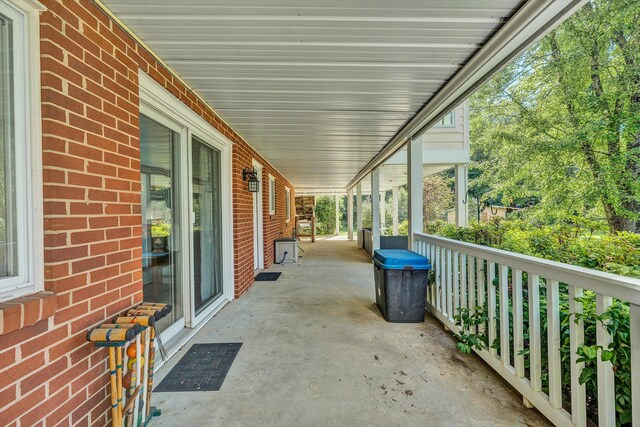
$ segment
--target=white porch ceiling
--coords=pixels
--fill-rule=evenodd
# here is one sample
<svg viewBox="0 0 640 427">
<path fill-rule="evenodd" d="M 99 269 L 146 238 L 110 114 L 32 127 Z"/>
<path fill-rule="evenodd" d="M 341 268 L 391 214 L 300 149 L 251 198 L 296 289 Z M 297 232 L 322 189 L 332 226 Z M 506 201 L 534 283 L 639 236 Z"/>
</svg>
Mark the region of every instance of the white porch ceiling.
<svg viewBox="0 0 640 427">
<path fill-rule="evenodd" d="M 370 162 L 404 125 L 461 67 L 523 2 L 519 0 L 405 0 L 394 2 L 387 0 L 182 0 L 103 0 L 104 4 L 186 82 L 193 88 L 243 137 L 299 188 L 345 188 L 358 172 Z"/>
</svg>

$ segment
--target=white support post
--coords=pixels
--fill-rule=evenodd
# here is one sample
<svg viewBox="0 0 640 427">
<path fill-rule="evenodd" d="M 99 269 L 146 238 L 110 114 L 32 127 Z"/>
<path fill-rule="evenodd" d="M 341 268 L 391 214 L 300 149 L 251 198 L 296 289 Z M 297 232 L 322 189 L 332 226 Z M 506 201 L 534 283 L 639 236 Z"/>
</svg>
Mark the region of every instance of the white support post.
<svg viewBox="0 0 640 427">
<path fill-rule="evenodd" d="M 393 220 L 393 235 L 396 236 L 398 235 L 399 221 L 399 194 L 398 187 L 392 187 L 393 208 L 393 212 L 392 216 Z"/>
<path fill-rule="evenodd" d="M 380 191 L 380 218 L 381 230 L 387 229 L 386 228 L 386 191 Z"/>
<path fill-rule="evenodd" d="M 455 207 L 456 227 L 466 227 L 468 218 L 468 201 L 467 197 L 468 183 L 468 169 L 466 164 L 456 164 L 455 169 Z"/>
<path fill-rule="evenodd" d="M 360 181 L 356 186 L 356 221 L 357 241 L 358 247 L 361 248 L 363 247 L 362 236 L 363 223 L 362 218 L 362 184 Z"/>
<path fill-rule="evenodd" d="M 372 238 L 373 242 L 372 247 L 373 250 L 380 249 L 380 201 L 379 194 L 380 196 L 379 183 L 379 168 L 375 168 L 371 173 L 371 184 L 372 206 Z"/>
<path fill-rule="evenodd" d="M 348 226 L 348 239 L 353 242 L 353 189 L 351 189 L 347 191 L 347 206 Z"/>
<path fill-rule="evenodd" d="M 419 232 L 423 232 L 423 158 L 422 142 L 420 138 L 410 140 L 407 146 L 407 161 L 408 191 L 409 204 L 408 215 L 409 221 L 408 233 L 409 249 L 413 249 L 413 233 Z"/>
<path fill-rule="evenodd" d="M 340 222 L 339 201 L 339 197 L 337 194 L 335 197 L 335 234 L 337 237 L 340 233 Z"/>
</svg>

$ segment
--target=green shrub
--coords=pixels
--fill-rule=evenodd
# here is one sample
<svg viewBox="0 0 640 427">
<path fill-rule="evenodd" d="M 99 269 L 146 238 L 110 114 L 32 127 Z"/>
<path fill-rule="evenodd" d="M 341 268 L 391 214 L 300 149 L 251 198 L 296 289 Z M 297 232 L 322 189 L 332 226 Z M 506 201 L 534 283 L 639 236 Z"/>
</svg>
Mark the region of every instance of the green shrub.
<svg viewBox="0 0 640 427">
<path fill-rule="evenodd" d="M 624 232 L 613 234 L 603 234 L 591 224 L 575 222 L 555 225 L 535 225 L 520 219 L 509 219 L 495 218 L 485 223 L 472 222 L 468 228 L 459 228 L 451 224 L 440 222 L 428 224 L 425 228 L 425 232 L 457 240 L 488 246 L 523 254 L 626 276 L 640 278 L 640 234 Z"/>
<path fill-rule="evenodd" d="M 170 236 L 171 232 L 171 224 L 169 223 L 161 223 L 157 224 L 153 224 L 151 227 L 151 231 L 152 237 L 166 237 Z"/>
</svg>

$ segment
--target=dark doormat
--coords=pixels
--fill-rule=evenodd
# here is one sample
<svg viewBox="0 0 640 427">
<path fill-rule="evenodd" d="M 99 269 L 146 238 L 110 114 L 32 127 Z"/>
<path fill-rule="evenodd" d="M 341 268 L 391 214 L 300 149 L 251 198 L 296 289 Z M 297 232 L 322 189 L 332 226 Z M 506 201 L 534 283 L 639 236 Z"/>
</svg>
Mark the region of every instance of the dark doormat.
<svg viewBox="0 0 640 427">
<path fill-rule="evenodd" d="M 255 276 L 255 281 L 276 281 L 282 273 L 280 272 L 262 272 Z"/>
<path fill-rule="evenodd" d="M 217 343 L 215 344 L 194 344 L 156 388 L 154 391 L 161 392 L 204 391 L 219 391 L 234 360 L 243 343 Z"/>
</svg>

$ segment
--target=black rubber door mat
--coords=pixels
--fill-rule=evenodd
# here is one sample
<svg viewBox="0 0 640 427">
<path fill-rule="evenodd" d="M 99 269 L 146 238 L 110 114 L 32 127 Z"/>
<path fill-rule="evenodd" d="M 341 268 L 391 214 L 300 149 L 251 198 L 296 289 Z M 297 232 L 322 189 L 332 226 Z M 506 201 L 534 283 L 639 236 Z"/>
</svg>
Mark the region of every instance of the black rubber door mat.
<svg viewBox="0 0 640 427">
<path fill-rule="evenodd" d="M 279 277 L 282 273 L 280 272 L 262 272 L 255 276 L 255 281 L 277 281 Z"/>
<path fill-rule="evenodd" d="M 176 392 L 199 391 L 219 391 L 234 360 L 243 343 L 217 343 L 215 344 L 194 344 L 156 388 L 154 392 Z"/>
</svg>

